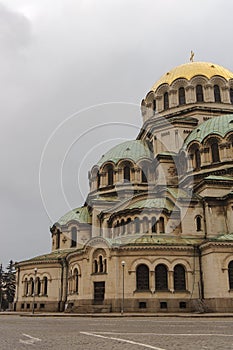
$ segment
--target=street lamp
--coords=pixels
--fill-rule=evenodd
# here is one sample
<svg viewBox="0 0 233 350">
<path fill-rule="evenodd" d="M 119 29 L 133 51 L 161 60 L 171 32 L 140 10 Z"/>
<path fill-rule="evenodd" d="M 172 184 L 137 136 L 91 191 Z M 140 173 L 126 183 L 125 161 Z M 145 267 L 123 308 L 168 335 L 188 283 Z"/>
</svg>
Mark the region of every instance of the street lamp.
<svg viewBox="0 0 233 350">
<path fill-rule="evenodd" d="M 32 310 L 32 314 L 34 314 L 35 306 L 35 294 L 36 282 L 37 268 L 34 268 L 34 282 L 33 295 L 33 299 Z"/>
<path fill-rule="evenodd" d="M 121 262 L 122 270 L 122 298 L 121 311 L 122 316 L 124 312 L 124 273 L 125 261 L 123 261 Z"/>
</svg>

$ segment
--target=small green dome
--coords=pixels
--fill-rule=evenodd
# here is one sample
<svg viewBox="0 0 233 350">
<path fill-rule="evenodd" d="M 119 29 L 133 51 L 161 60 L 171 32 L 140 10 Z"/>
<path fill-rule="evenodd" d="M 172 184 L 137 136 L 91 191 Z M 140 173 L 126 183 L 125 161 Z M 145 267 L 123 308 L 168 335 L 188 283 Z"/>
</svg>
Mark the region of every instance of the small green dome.
<svg viewBox="0 0 233 350">
<path fill-rule="evenodd" d="M 216 117 L 210 119 L 204 122 L 200 125 L 194 130 L 193 130 L 187 138 L 184 143 L 184 147 L 187 147 L 191 142 L 196 141 L 200 142 L 201 143 L 209 134 L 218 135 L 224 137 L 228 132 L 233 131 L 233 114 L 229 114 L 231 115 L 223 115 Z"/>
<path fill-rule="evenodd" d="M 91 217 L 89 213 L 88 209 L 85 205 L 84 207 L 77 208 L 70 211 L 60 218 L 57 222 L 60 225 L 65 225 L 67 224 L 71 221 L 76 221 L 80 223 L 91 224 Z"/>
<path fill-rule="evenodd" d="M 109 161 L 114 163 L 116 164 L 119 160 L 124 159 L 129 159 L 135 162 L 136 163 L 140 160 L 146 158 L 152 159 L 152 154 L 147 144 L 147 143 L 144 142 L 140 140 L 134 140 L 130 141 L 127 141 L 116 146 L 111 149 L 104 155 L 102 157 L 97 164 L 98 166 L 102 166 L 104 163 Z"/>
</svg>

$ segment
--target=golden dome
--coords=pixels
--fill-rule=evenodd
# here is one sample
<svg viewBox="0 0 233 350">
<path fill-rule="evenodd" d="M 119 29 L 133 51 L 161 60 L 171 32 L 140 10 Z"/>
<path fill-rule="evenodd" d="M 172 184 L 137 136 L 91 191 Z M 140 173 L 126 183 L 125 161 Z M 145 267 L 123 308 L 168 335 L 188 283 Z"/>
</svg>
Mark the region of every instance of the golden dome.
<svg viewBox="0 0 233 350">
<path fill-rule="evenodd" d="M 233 73 L 227 69 L 219 65 L 211 63 L 205 62 L 191 62 L 186 64 L 181 65 L 174 68 L 162 76 L 153 86 L 151 90 L 154 91 L 162 84 L 167 84 L 171 85 L 176 79 L 180 78 L 184 78 L 189 80 L 195 76 L 200 75 L 207 77 L 209 79 L 214 76 L 220 76 L 228 80 L 233 78 Z"/>
</svg>

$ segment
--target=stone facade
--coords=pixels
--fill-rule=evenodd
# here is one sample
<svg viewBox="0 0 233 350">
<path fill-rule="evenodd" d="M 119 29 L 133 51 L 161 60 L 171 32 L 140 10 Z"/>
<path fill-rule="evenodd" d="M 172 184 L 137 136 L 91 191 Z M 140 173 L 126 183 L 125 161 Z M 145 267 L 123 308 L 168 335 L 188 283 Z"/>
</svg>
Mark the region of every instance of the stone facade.
<svg viewBox="0 0 233 350">
<path fill-rule="evenodd" d="M 163 76 L 152 88 L 142 102 L 143 126 L 136 140 L 125 142 L 108 151 L 92 169 L 89 174 L 90 191 L 84 206 L 75 209 L 65 215 L 51 227 L 52 243 L 52 252 L 17 264 L 17 288 L 15 302 L 15 310 L 36 311 L 100 312 L 165 312 L 204 311 L 233 312 L 233 176 L 233 73 L 215 64 L 199 62 L 193 62 L 175 68 Z"/>
</svg>

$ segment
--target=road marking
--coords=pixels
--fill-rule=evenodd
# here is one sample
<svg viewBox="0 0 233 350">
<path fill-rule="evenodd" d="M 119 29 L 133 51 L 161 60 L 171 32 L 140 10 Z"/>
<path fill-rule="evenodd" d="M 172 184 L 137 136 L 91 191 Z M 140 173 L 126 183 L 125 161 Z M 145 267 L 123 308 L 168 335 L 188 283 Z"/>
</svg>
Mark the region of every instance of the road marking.
<svg viewBox="0 0 233 350">
<path fill-rule="evenodd" d="M 25 337 L 30 338 L 26 340 L 24 340 L 20 339 L 19 342 L 25 344 L 30 345 L 34 345 L 35 342 L 38 342 L 42 340 L 40 338 L 36 338 L 27 334 L 23 333 L 22 335 Z"/>
<path fill-rule="evenodd" d="M 86 332 L 79 332 L 82 334 L 97 337 L 107 339 L 114 340 L 118 341 L 132 344 L 141 346 L 152 349 L 157 350 L 166 350 L 164 349 L 150 345 L 142 343 L 140 343 L 124 339 L 120 338 L 113 337 L 109 337 L 97 334 Z"/>
<path fill-rule="evenodd" d="M 124 335 L 145 335 L 164 336 L 212 336 L 229 337 L 233 337 L 233 334 L 223 334 L 209 333 L 205 334 L 201 333 L 149 333 L 151 332 L 144 333 L 132 332 L 128 333 L 116 332 L 100 332 L 102 331 L 94 332 L 90 333 L 90 334 L 94 335 L 95 334 L 101 334 L 112 335 L 110 334 L 117 335 L 119 334 Z M 86 332 L 82 332 L 80 333 L 84 333 Z"/>
<path fill-rule="evenodd" d="M 40 338 L 36 338 L 31 336 L 27 334 L 22 334 L 22 335 L 31 339 L 32 340 L 37 341 L 41 341 L 41 339 Z"/>
</svg>

